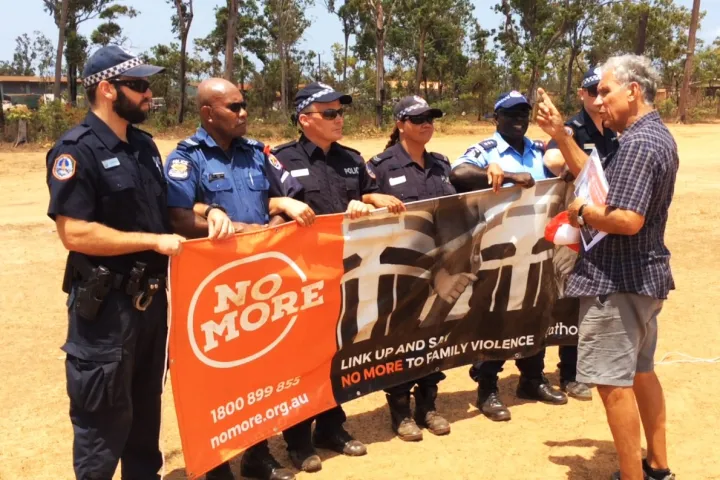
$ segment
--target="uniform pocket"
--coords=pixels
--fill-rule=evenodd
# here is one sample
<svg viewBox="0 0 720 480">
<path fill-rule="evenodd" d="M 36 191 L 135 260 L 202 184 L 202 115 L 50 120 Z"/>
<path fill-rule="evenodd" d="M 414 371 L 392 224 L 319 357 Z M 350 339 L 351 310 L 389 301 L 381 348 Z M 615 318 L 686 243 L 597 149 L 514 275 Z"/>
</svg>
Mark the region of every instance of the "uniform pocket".
<svg viewBox="0 0 720 480">
<path fill-rule="evenodd" d="M 112 408 L 122 400 L 123 382 L 120 369 L 122 356 L 122 346 L 91 346 L 67 343 L 61 348 L 67 353 L 66 360 L 67 393 L 73 405 L 87 412 L 94 412 Z"/>
<path fill-rule="evenodd" d="M 359 181 L 358 177 L 354 177 L 350 178 L 345 178 L 345 183 L 348 201 L 355 200 L 361 200 L 359 192 Z"/>
<path fill-rule="evenodd" d="M 248 185 L 251 190 L 258 191 L 265 191 L 269 189 L 269 182 L 267 178 L 263 174 L 259 173 L 256 174 L 252 172 L 249 176 L 249 183 Z"/>
</svg>

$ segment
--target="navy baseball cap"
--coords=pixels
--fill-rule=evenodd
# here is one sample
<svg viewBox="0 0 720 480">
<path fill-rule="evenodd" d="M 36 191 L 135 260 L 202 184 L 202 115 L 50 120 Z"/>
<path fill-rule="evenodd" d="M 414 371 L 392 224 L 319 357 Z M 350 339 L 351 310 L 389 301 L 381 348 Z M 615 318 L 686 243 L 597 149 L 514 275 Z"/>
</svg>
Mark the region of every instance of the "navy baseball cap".
<svg viewBox="0 0 720 480">
<path fill-rule="evenodd" d="M 601 71 L 599 67 L 591 68 L 584 76 L 581 84 L 581 88 L 586 89 L 595 85 L 599 84 L 601 77 Z"/>
<path fill-rule="evenodd" d="M 435 118 L 440 118 L 443 116 L 443 112 L 439 109 L 430 107 L 424 99 L 416 95 L 403 97 L 395 105 L 393 111 L 394 116 L 397 120 L 401 120 L 405 117 L 410 116 L 416 116 L 428 113 Z"/>
<path fill-rule="evenodd" d="M 529 102 L 526 97 L 517 91 L 513 90 L 513 91 L 503 93 L 499 95 L 496 102 L 494 107 L 494 111 L 498 111 L 500 109 L 509 109 L 521 105 L 525 105 L 529 108 L 533 108 Z"/>
<path fill-rule="evenodd" d="M 313 82 L 308 85 L 298 92 L 295 97 L 294 102 L 297 114 L 315 102 L 325 103 L 339 100 L 341 104 L 348 104 L 352 103 L 352 96 L 338 92 L 330 86 L 320 82 Z"/>
<path fill-rule="evenodd" d="M 83 86 L 87 88 L 103 81 L 111 79 L 119 76 L 136 77 L 140 78 L 144 77 L 148 77 L 163 71 L 165 68 L 147 64 L 139 57 L 118 46 L 113 45 L 100 48 L 89 58 L 85 65 L 83 72 Z"/>
</svg>

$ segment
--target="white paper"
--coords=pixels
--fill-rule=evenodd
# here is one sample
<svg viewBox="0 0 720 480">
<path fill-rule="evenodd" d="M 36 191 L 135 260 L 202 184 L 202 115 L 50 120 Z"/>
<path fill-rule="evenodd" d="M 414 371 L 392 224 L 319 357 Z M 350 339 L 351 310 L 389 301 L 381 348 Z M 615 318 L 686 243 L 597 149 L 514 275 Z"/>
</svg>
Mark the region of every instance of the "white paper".
<svg viewBox="0 0 720 480">
<path fill-rule="evenodd" d="M 589 205 L 605 205 L 609 189 L 609 185 L 605 176 L 599 156 L 595 147 L 574 183 L 575 185 L 575 196 L 585 198 Z M 599 231 L 587 225 L 580 228 L 580 233 L 585 251 L 588 251 L 603 239 L 608 233 Z"/>
</svg>

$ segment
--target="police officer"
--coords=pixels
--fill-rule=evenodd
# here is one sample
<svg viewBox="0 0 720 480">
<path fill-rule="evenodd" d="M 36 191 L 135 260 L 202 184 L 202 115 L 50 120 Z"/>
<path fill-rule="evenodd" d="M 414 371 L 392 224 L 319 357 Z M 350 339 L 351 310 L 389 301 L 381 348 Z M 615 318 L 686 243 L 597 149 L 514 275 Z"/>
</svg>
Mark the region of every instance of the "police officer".
<svg viewBox="0 0 720 480">
<path fill-rule="evenodd" d="M 337 143 L 342 137 L 344 106 L 352 102 L 351 96 L 342 94 L 325 84 L 314 82 L 299 91 L 294 100 L 296 112 L 293 118 L 303 132 L 298 140 L 276 147 L 272 151 L 284 167 L 302 184 L 304 191 L 304 200 L 316 214 L 327 214 L 347 212 L 353 219 L 367 214 L 374 208 L 386 208 L 395 214 L 405 210 L 403 203 L 394 197 L 377 193 L 377 186 L 366 168 L 364 160 L 359 152 Z M 346 417 L 342 407 L 338 406 L 290 428 L 283 433 L 292 462 L 298 469 L 309 472 L 318 471 L 323 467 L 314 447 L 325 448 L 350 456 L 366 455 L 366 446 L 351 436 L 343 427 Z M 312 424 L 317 419 L 316 431 L 311 436 Z"/>
<path fill-rule="evenodd" d="M 472 146 L 454 163 L 451 180 L 459 191 L 468 191 L 491 186 L 496 192 L 504 184 L 517 184 L 529 187 L 534 185 L 534 181 L 555 176 L 543 164 L 544 142 L 533 142 L 525 137 L 529 124 L 531 105 L 523 95 L 516 91 L 500 94 L 495 105 L 495 119 L 497 123 L 497 131 L 493 136 Z M 516 392 L 518 397 L 558 405 L 567 403 L 566 395 L 552 388 L 544 374 L 544 349 L 536 355 L 516 360 L 516 365 L 522 374 Z M 510 412 L 500 399 L 498 393 L 498 375 L 502 370 L 505 361 L 483 361 L 471 366 L 470 375 L 479 384 L 477 405 L 484 415 L 495 421 L 506 421 L 511 419 Z"/>
<path fill-rule="evenodd" d="M 602 162 L 617 151 L 618 142 L 616 133 L 603 127 L 598 106 L 593 105 L 598 94 L 597 88 L 600 81 L 600 72 L 598 68 L 592 68 L 585 74 L 578 93 L 583 105 L 582 110 L 566 122 L 566 133 L 572 136 L 578 146 L 589 155 L 595 147 Z M 577 346 L 560 346 L 559 351 L 560 362 L 559 364 L 561 389 L 570 396 L 582 400 L 591 400 L 592 392 L 588 385 L 576 381 Z M 553 315 L 556 319 L 569 318 L 576 320 L 579 315 L 579 298 L 559 298 L 553 310 Z M 565 166 L 565 161 L 555 141 L 550 140 L 544 159 L 546 165 L 558 175 L 562 172 Z"/>
<path fill-rule="evenodd" d="M 455 190 L 449 180 L 451 169 L 448 159 L 443 154 L 426 152 L 425 147 L 434 134 L 434 120 L 443 116 L 441 110 L 430 107 L 425 100 L 417 96 L 408 96 L 401 99 L 394 107 L 395 126 L 385 151 L 372 158 L 368 167 L 375 176 L 380 192 L 390 194 L 406 202 L 429 199 L 456 194 Z M 450 423 L 436 411 L 435 403 L 439 382 L 446 378 L 443 372 L 434 372 L 424 377 L 385 390 L 391 416 L 391 427 L 401 440 L 408 441 L 421 441 L 423 435 L 418 425 L 424 426 L 434 435 L 445 435 L 450 433 Z M 429 282 L 410 275 L 398 275 L 394 282 L 399 290 L 425 293 L 413 297 L 403 294 L 404 301 L 399 303 L 393 315 L 405 321 L 418 317 L 429 294 Z M 450 284 L 450 290 L 459 292 L 450 300 L 454 301 L 470 282 L 468 275 L 458 275 L 460 285 Z M 413 386 L 416 408 L 414 418 L 411 414 L 410 393 Z M 400 283 L 408 283 L 407 288 L 401 288 Z M 417 285 L 423 281 L 427 285 Z"/>
<path fill-rule="evenodd" d="M 147 78 L 164 69 L 150 65 L 115 45 L 100 49 L 88 59 L 83 74 L 83 84 L 91 109 L 81 124 L 66 132 L 47 154 L 47 182 L 50 194 L 48 214 L 56 223 L 58 234 L 69 252 L 62 290 L 69 294 L 67 302 L 69 322 L 67 340 L 62 348 L 66 355 L 67 392 L 70 399 L 70 416 L 74 433 L 73 459 L 76 479 L 111 480 L 120 460 L 123 478 L 159 479 L 162 457 L 158 444 L 159 438 L 167 327 L 166 275 L 169 255 L 180 253 L 182 237 L 171 234 L 166 202 L 166 185 L 159 153 L 150 135 L 132 126 L 145 120 L 152 96 Z"/>
<path fill-rule="evenodd" d="M 221 239 L 238 232 L 261 228 L 269 223 L 270 203 L 279 201 L 280 205 L 274 205 L 275 213 L 280 213 L 279 207 L 290 206 L 281 212 L 303 223 L 311 224 L 315 213 L 305 204 L 289 197 L 300 195 L 302 186 L 286 172 L 273 156 L 267 154 L 260 142 L 245 138 L 248 115 L 246 102 L 237 87 L 227 80 L 212 77 L 199 84 L 197 100 L 202 125 L 193 136 L 178 143 L 177 149 L 169 155 L 166 166 L 169 188 L 167 201 L 174 230 L 190 238 L 205 236 Z M 283 468 L 270 453 L 267 441 L 263 441 L 245 451 L 241 463 L 241 474 L 246 477 L 273 480 L 291 480 L 295 478 L 291 471 Z M 206 480 L 233 480 L 230 464 L 226 462 L 207 473 Z"/>
</svg>

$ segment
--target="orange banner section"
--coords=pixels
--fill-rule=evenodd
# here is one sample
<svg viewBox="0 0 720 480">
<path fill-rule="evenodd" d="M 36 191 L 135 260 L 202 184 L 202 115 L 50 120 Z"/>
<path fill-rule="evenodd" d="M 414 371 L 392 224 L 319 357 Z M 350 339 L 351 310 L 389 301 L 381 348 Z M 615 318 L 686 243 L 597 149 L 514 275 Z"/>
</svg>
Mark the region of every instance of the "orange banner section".
<svg viewBox="0 0 720 480">
<path fill-rule="evenodd" d="M 173 322 L 169 344 L 171 378 L 187 473 L 193 479 L 256 443 L 290 426 L 336 405 L 329 380 L 331 361 L 338 348 L 335 332 L 341 304 L 340 283 L 343 272 L 342 214 L 318 218 L 313 229 L 303 229 L 292 223 L 261 232 L 236 236 L 224 241 L 195 240 L 183 244 L 183 253 L 171 260 L 171 317 Z"/>
</svg>

